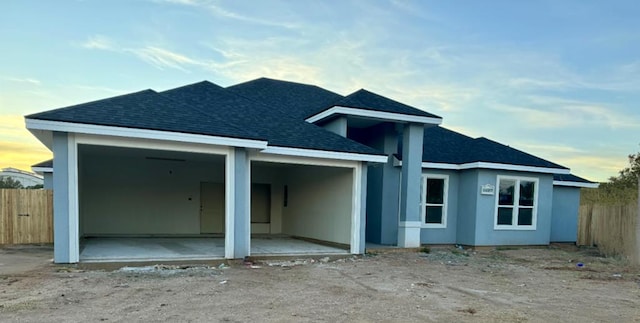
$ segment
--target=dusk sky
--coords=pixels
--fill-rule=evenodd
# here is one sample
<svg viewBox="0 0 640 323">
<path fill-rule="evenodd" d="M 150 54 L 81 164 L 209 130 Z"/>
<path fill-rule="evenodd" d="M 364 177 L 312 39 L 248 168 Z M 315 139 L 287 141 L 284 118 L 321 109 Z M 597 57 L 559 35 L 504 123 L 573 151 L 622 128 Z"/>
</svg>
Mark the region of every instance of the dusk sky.
<svg viewBox="0 0 640 323">
<path fill-rule="evenodd" d="M 24 128 L 24 115 L 146 89 L 163 90 L 204 80 L 227 86 L 261 77 L 314 84 L 343 95 L 363 88 L 443 117 L 443 126 L 473 137 L 485 137 L 571 168 L 575 175 L 602 182 L 627 165 L 627 155 L 640 151 L 640 1 L 590 1 L 586 0 L 512 1 L 203 1 L 196 0 L 116 1 L 4 1 L 0 2 L 0 166 L 24 169 L 53 155 Z"/>
</svg>

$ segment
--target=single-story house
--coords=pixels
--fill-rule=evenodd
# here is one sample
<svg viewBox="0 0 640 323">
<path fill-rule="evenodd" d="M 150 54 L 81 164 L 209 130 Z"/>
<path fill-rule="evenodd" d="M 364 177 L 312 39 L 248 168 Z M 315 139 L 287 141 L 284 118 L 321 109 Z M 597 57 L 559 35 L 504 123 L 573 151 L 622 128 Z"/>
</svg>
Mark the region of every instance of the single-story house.
<svg viewBox="0 0 640 323">
<path fill-rule="evenodd" d="M 9 167 L 0 169 L 0 179 L 9 178 L 15 181 L 20 183 L 25 188 L 39 185 L 43 185 L 43 179 L 42 175 L 25 171 L 16 168 Z"/>
<path fill-rule="evenodd" d="M 365 90 L 345 96 L 312 85 L 262 78 L 224 88 L 206 81 L 160 92 L 147 90 L 25 116 L 27 128 L 54 153 L 54 159 L 34 166 L 54 189 L 54 260 L 58 263 L 81 262 L 82 240 L 91 237 L 193 237 L 218 235 L 223 241 L 220 257 L 241 258 L 253 254 L 252 241 L 256 235 L 284 235 L 340 246 L 354 254 L 363 254 L 366 243 L 415 248 L 423 244 L 504 245 L 545 245 L 555 241 L 575 241 L 580 188 L 598 185 L 571 174 L 568 168 L 484 138 L 471 138 L 440 126 L 443 118 Z"/>
</svg>

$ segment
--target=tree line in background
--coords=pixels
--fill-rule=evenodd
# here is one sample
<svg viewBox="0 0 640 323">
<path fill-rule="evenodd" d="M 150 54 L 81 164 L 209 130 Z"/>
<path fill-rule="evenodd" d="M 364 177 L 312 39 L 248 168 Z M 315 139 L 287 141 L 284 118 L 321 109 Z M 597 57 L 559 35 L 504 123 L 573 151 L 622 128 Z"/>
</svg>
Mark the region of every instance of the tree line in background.
<svg viewBox="0 0 640 323">
<path fill-rule="evenodd" d="M 608 204 L 613 203 L 629 203 L 638 199 L 638 179 L 640 175 L 640 152 L 629 155 L 629 165 L 619 172 L 618 176 L 610 177 L 608 182 L 601 183 L 597 189 L 583 189 L 581 196 L 581 204 L 587 204 L 604 203 Z"/>
<path fill-rule="evenodd" d="M 33 186 L 24 187 L 21 182 L 10 177 L 6 176 L 0 176 L 0 189 L 4 188 L 9 189 L 39 189 L 44 188 L 42 184 L 33 185 Z"/>
</svg>

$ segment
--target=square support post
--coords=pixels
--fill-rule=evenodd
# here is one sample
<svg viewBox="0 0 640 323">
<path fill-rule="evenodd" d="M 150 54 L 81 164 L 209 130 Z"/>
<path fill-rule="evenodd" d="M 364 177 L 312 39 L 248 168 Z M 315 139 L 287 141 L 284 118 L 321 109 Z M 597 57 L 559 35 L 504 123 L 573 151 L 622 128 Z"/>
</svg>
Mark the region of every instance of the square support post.
<svg viewBox="0 0 640 323">
<path fill-rule="evenodd" d="M 411 123 L 404 126 L 403 134 L 402 159 L 402 165 L 400 209 L 400 219 L 398 229 L 398 247 L 420 247 L 420 241 L 421 222 L 420 209 L 420 192 L 421 170 L 423 147 L 424 125 Z"/>
<path fill-rule="evenodd" d="M 74 135 L 62 132 L 53 132 L 53 148 L 54 160 L 53 167 L 54 171 L 53 182 L 53 204 L 54 248 L 54 263 L 77 263 L 79 260 L 79 218 L 78 207 L 77 148 Z"/>
<path fill-rule="evenodd" d="M 227 194 L 230 194 L 226 201 L 231 205 L 227 210 L 227 216 L 226 236 L 227 234 L 226 244 L 230 243 L 233 245 L 225 246 L 226 258 L 232 258 L 239 259 L 250 255 L 251 226 L 250 219 L 250 177 L 250 161 L 246 149 L 234 147 L 231 151 L 232 156 L 228 157 L 227 178 L 229 182 L 227 186 Z"/>
</svg>

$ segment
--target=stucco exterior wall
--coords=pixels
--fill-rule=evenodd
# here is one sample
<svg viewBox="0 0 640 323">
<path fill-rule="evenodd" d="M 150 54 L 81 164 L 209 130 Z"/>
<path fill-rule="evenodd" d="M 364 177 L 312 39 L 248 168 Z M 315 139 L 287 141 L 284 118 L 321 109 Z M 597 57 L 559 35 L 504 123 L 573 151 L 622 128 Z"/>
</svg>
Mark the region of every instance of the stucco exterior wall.
<svg viewBox="0 0 640 323">
<path fill-rule="evenodd" d="M 49 172 L 47 172 L 43 174 L 43 180 L 44 178 L 43 184 L 43 188 L 45 189 L 52 190 L 53 188 L 53 173 Z"/>
<path fill-rule="evenodd" d="M 426 244 L 451 244 L 456 243 L 457 229 L 457 223 L 459 199 L 459 176 L 458 172 L 454 171 L 431 169 L 422 169 L 422 175 L 431 174 L 448 175 L 449 177 L 448 181 L 447 200 L 446 228 L 421 228 L 421 243 Z"/>
<path fill-rule="evenodd" d="M 580 200 L 580 188 L 563 186 L 553 186 L 553 200 L 551 226 L 551 231 L 550 242 L 573 242 L 577 241 L 577 235 L 578 219 Z"/>
<path fill-rule="evenodd" d="M 81 157 L 80 178 L 80 205 L 81 233 L 86 236 L 103 235 L 200 234 L 200 182 L 224 183 L 224 161 L 221 156 L 216 162 L 202 162 L 188 161 L 184 162 L 153 160 L 137 157 L 102 155 L 87 155 Z"/>
<path fill-rule="evenodd" d="M 287 234 L 345 244 L 350 244 L 351 235 L 353 168 L 336 168 L 312 166 L 297 166 L 287 171 L 286 184 L 288 188 L 287 206 L 283 208 L 283 219 L 282 223 L 283 233 Z"/>
<path fill-rule="evenodd" d="M 43 185 L 43 178 L 36 174 L 31 173 L 17 169 L 11 168 L 4 168 L 0 173 L 0 178 L 7 177 L 12 179 L 21 183 L 24 188 L 37 185 Z"/>
<path fill-rule="evenodd" d="M 458 208 L 456 226 L 456 239 L 457 243 L 465 245 L 475 245 L 476 229 L 476 218 L 477 204 L 479 193 L 478 175 L 479 171 L 474 169 L 475 170 L 464 170 L 459 173 L 458 188 Z"/>
<path fill-rule="evenodd" d="M 478 173 L 478 182 L 475 188 L 475 193 L 478 198 L 476 205 L 476 216 L 475 245 L 545 245 L 549 244 L 552 209 L 553 191 L 553 177 L 549 174 L 544 174 L 520 172 L 491 170 L 480 170 Z M 539 181 L 538 186 L 537 224 L 535 230 L 502 230 L 494 229 L 496 204 L 498 190 L 497 175 L 538 178 Z M 496 187 L 494 195 L 480 195 L 480 186 L 490 184 Z"/>
</svg>

